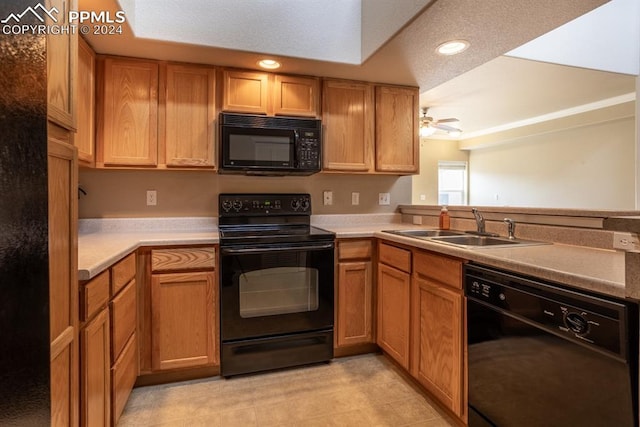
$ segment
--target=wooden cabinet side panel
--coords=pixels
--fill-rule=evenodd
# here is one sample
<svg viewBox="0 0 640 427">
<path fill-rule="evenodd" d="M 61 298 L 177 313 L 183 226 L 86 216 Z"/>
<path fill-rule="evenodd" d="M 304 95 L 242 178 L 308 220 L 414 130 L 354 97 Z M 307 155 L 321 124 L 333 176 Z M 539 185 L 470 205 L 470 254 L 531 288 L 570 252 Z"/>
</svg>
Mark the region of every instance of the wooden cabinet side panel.
<svg viewBox="0 0 640 427">
<path fill-rule="evenodd" d="M 463 323 L 463 297 L 461 293 L 436 284 L 427 280 L 414 279 L 413 322 L 413 362 L 412 373 L 421 383 L 458 416 L 463 415 L 463 333 L 462 329 Z"/>
<path fill-rule="evenodd" d="M 325 80 L 323 88 L 323 108 L 322 117 L 324 130 L 323 139 L 323 170 L 341 171 L 368 172 L 373 170 L 374 120 L 374 91 L 371 85 L 363 83 Z"/>
<path fill-rule="evenodd" d="M 82 37 L 79 37 L 78 52 L 77 95 L 77 131 L 74 143 L 78 149 L 78 158 L 80 163 L 85 166 L 95 166 L 95 104 L 96 100 L 95 93 L 95 76 L 96 70 L 95 55 L 90 46 L 86 43 Z"/>
<path fill-rule="evenodd" d="M 110 326 L 108 309 L 105 308 L 89 323 L 82 330 L 80 339 L 81 351 L 81 426 L 110 426 L 111 412 L 111 389 L 110 370 L 111 366 L 110 349 Z"/>
<path fill-rule="evenodd" d="M 156 274 L 152 276 L 151 287 L 152 335 L 152 370 L 162 370 L 195 366 L 211 365 L 215 363 L 215 307 L 217 303 L 215 287 L 215 277 L 213 272 L 194 273 Z M 189 307 L 188 312 L 182 307 Z"/>
<path fill-rule="evenodd" d="M 214 167 L 215 127 L 215 72 L 213 68 L 175 65 L 167 65 L 167 72 L 165 128 L 165 138 L 166 162 L 167 166 L 184 167 Z"/>
<path fill-rule="evenodd" d="M 372 302 L 372 279 L 371 262 L 348 262 L 350 263 L 339 263 L 338 290 L 337 344 L 340 346 L 372 342 L 372 313 L 373 309 Z"/>
<path fill-rule="evenodd" d="M 408 88 L 377 86 L 376 91 L 376 131 L 375 136 L 376 170 L 383 172 L 406 173 L 417 173 L 419 168 L 419 153 L 418 118 L 419 114 L 418 101 L 419 96 L 418 89 Z"/>
<path fill-rule="evenodd" d="M 157 63 L 134 60 L 124 60 L 108 58 L 104 60 L 103 99 L 103 111 L 102 134 L 99 140 L 102 149 L 98 151 L 98 164 L 116 166 L 157 166 L 158 97 L 159 67 Z"/>
<path fill-rule="evenodd" d="M 49 296 L 51 352 L 51 403 L 52 425 L 78 426 L 78 389 L 78 307 L 77 252 L 77 151 L 71 144 L 71 132 L 49 123 L 48 130 L 48 174 L 49 232 Z"/>
<path fill-rule="evenodd" d="M 410 275 L 383 264 L 378 264 L 378 313 L 377 344 L 406 369 L 409 369 L 410 319 Z"/>
</svg>

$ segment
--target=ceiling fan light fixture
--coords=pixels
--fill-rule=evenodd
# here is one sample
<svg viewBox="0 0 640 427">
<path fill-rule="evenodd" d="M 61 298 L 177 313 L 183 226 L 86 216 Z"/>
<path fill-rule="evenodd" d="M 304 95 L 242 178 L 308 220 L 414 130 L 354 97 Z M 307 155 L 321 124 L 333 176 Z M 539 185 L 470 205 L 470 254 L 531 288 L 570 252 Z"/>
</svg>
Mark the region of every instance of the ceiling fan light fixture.
<svg viewBox="0 0 640 427">
<path fill-rule="evenodd" d="M 427 137 L 433 135 L 436 131 L 437 129 L 433 127 L 427 125 L 423 125 L 420 127 L 419 134 L 422 137 Z"/>
<path fill-rule="evenodd" d="M 278 61 L 271 59 L 263 59 L 257 62 L 257 64 L 262 68 L 267 69 L 276 69 L 280 67 L 281 65 Z"/>
<path fill-rule="evenodd" d="M 448 56 L 458 54 L 466 50 L 470 45 L 469 41 L 464 40 L 460 39 L 458 40 L 453 40 L 445 42 L 441 44 L 436 48 L 436 52 L 441 55 Z"/>
</svg>

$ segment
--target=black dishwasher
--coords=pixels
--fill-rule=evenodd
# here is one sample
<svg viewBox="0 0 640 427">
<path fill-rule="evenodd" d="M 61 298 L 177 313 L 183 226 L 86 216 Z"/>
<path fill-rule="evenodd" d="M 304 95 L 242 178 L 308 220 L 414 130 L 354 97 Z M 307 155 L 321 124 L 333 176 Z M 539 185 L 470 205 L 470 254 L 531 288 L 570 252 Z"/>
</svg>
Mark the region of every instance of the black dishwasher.
<svg viewBox="0 0 640 427">
<path fill-rule="evenodd" d="M 557 284 L 469 263 L 465 268 L 465 292 L 467 302 L 468 378 L 469 426 L 526 427 L 573 427 L 638 426 L 638 308 L 635 302 L 577 292 Z"/>
</svg>

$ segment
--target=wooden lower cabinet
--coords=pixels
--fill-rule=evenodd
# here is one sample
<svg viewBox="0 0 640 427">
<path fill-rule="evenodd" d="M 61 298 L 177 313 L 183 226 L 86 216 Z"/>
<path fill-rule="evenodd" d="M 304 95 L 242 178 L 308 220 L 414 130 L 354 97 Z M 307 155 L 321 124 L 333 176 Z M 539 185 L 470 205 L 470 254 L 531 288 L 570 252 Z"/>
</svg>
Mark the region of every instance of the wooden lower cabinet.
<svg viewBox="0 0 640 427">
<path fill-rule="evenodd" d="M 377 342 L 380 347 L 403 367 L 408 370 L 410 353 L 409 348 L 410 342 L 409 338 L 410 328 L 410 299 L 411 277 L 408 273 L 380 263 L 378 267 L 378 281 Z"/>
<path fill-rule="evenodd" d="M 335 349 L 357 345 L 374 343 L 373 314 L 374 293 L 372 260 L 373 250 L 373 242 L 369 239 L 341 239 L 337 245 L 338 260 L 335 311 L 336 309 Z"/>
<path fill-rule="evenodd" d="M 412 299 L 413 309 L 413 317 L 412 321 L 413 331 L 413 359 L 411 372 L 413 376 L 442 402 L 446 406 L 459 416 L 463 413 L 463 307 L 463 295 L 459 292 L 425 279 L 414 278 Z"/>
<path fill-rule="evenodd" d="M 111 421 L 111 399 L 110 360 L 110 334 L 109 309 L 105 308 L 81 330 L 81 399 L 81 426 L 109 426 Z"/>
<path fill-rule="evenodd" d="M 217 304 L 215 272 L 184 272 L 186 273 L 153 274 L 151 281 L 151 314 L 152 370 L 157 371 L 217 364 L 218 360 L 216 349 L 214 308 Z"/>
<path fill-rule="evenodd" d="M 135 332 L 129 339 L 119 357 L 114 363 L 111 369 L 111 380 L 112 386 L 111 393 L 111 397 L 113 420 L 113 425 L 116 425 L 126 405 L 127 401 L 135 383 L 138 373 L 138 367 L 137 358 L 138 352 L 137 337 Z"/>
</svg>

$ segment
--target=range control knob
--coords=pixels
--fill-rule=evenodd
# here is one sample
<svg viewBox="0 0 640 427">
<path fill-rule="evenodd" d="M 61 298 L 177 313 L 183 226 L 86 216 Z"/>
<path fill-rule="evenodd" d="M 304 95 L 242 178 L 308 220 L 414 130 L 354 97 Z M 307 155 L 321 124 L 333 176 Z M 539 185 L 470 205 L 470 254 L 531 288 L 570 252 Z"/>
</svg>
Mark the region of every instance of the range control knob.
<svg viewBox="0 0 640 427">
<path fill-rule="evenodd" d="M 232 204 L 230 200 L 226 199 L 222 201 L 222 207 L 225 212 L 229 212 L 232 207 Z"/>
<path fill-rule="evenodd" d="M 241 200 L 235 199 L 232 204 L 234 210 L 238 211 L 242 208 L 243 204 Z"/>
<path fill-rule="evenodd" d="M 565 315 L 564 320 L 565 326 L 573 332 L 580 336 L 586 335 L 589 331 L 589 324 L 586 318 L 581 314 L 574 312 L 569 312 Z"/>
<path fill-rule="evenodd" d="M 291 200 L 291 208 L 295 211 L 296 211 L 301 207 L 301 203 L 299 199 L 295 199 Z"/>
<path fill-rule="evenodd" d="M 310 202 L 309 199 L 305 198 L 301 200 L 301 206 L 302 210 L 306 211 L 308 210 L 310 206 Z"/>
</svg>

